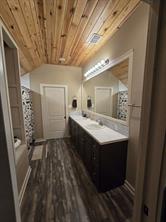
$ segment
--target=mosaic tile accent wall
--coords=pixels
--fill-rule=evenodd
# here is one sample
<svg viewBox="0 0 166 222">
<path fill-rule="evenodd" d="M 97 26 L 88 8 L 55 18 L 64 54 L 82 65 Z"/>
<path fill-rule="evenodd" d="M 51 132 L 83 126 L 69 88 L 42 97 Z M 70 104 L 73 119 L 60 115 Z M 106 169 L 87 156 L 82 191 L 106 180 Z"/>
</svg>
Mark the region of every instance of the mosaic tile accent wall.
<svg viewBox="0 0 166 222">
<path fill-rule="evenodd" d="M 27 142 L 28 147 L 30 147 L 30 143 L 33 141 L 34 135 L 34 118 L 32 106 L 32 94 L 31 90 L 23 86 L 21 87 L 22 89 L 22 94 L 23 110 L 24 118 L 25 130 L 25 134 Z"/>
<path fill-rule="evenodd" d="M 128 101 L 128 91 L 122 91 L 118 93 L 118 101 L 117 114 L 117 118 L 122 120 L 126 121 L 127 117 Z"/>
</svg>

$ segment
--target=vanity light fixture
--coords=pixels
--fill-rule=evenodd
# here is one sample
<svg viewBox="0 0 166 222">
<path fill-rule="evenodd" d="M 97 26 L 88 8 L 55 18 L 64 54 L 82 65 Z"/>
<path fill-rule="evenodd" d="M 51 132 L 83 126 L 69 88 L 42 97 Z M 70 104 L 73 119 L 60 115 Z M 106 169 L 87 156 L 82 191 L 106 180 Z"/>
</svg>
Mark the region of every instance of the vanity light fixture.
<svg viewBox="0 0 166 222">
<path fill-rule="evenodd" d="M 101 60 L 100 62 L 95 65 L 85 73 L 84 74 L 85 79 L 86 78 L 91 76 L 94 72 L 98 71 L 108 64 L 109 63 L 109 59 L 104 59 L 106 60 Z"/>
<path fill-rule="evenodd" d="M 98 70 L 99 66 L 98 64 L 96 65 L 95 66 L 95 70 Z"/>
<path fill-rule="evenodd" d="M 101 65 L 104 66 L 105 62 L 104 60 L 101 60 Z"/>
</svg>

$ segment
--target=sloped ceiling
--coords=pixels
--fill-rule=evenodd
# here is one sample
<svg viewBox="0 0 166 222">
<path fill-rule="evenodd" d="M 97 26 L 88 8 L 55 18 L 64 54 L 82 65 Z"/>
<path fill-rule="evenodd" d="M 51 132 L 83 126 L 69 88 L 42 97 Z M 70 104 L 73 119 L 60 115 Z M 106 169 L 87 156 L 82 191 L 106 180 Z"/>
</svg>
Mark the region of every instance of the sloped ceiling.
<svg viewBox="0 0 166 222">
<path fill-rule="evenodd" d="M 0 15 L 4 23 L 18 45 L 20 53 L 21 66 L 26 71 L 30 71 L 41 65 L 42 63 L 57 64 L 64 64 L 68 65 L 81 66 L 98 51 L 112 35 L 116 32 L 137 6 L 140 0 L 1 0 L 0 7 Z M 93 33 L 97 33 L 102 36 L 100 41 L 96 44 L 90 44 L 88 41 L 91 37 Z M 65 57 L 65 61 L 61 62 L 58 60 Z"/>
<path fill-rule="evenodd" d="M 127 59 L 125 60 L 119 64 L 110 69 L 111 73 L 112 74 L 116 77 L 127 87 L 128 87 L 128 72 L 129 60 Z"/>
</svg>

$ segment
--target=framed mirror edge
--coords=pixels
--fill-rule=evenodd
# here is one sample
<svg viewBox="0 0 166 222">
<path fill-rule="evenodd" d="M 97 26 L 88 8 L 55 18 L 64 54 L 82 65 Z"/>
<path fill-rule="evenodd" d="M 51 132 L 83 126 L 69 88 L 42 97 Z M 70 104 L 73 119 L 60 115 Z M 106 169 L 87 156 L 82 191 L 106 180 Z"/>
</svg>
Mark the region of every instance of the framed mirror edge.
<svg viewBox="0 0 166 222">
<path fill-rule="evenodd" d="M 133 61 L 134 49 L 130 49 L 120 56 L 114 59 L 110 60 L 109 64 L 103 68 L 104 69 L 98 71 L 93 75 L 89 78 L 83 79 L 83 83 L 97 76 L 102 74 L 105 71 L 111 68 L 112 68 L 122 62 L 127 59 L 129 59 L 128 72 L 128 104 L 129 104 L 133 103 L 131 101 L 132 81 L 133 67 Z M 122 125 L 129 126 L 129 122 L 131 111 L 132 106 L 128 106 L 128 113 L 126 121 L 125 121 L 111 117 L 106 115 L 100 114 L 96 112 L 87 109 L 83 109 L 87 112 L 93 113 L 105 118 L 111 120 L 115 122 L 121 123 Z"/>
</svg>

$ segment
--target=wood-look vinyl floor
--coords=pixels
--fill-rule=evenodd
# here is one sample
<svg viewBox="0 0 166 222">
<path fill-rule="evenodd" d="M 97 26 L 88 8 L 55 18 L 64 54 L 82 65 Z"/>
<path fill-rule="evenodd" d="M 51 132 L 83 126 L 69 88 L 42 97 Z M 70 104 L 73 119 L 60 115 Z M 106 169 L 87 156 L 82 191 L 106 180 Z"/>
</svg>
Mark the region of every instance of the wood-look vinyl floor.
<svg viewBox="0 0 166 222">
<path fill-rule="evenodd" d="M 98 193 L 89 176 L 81 160 L 70 143 L 69 139 L 58 139 L 56 140 L 50 140 L 48 144 L 44 144 L 42 160 L 32 161 L 31 163 L 32 171 L 26 190 L 22 206 L 22 222 L 129 222 L 132 215 L 133 203 L 133 198 L 125 187 L 122 186 L 106 193 Z M 48 151 L 46 156 L 46 150 Z"/>
</svg>

